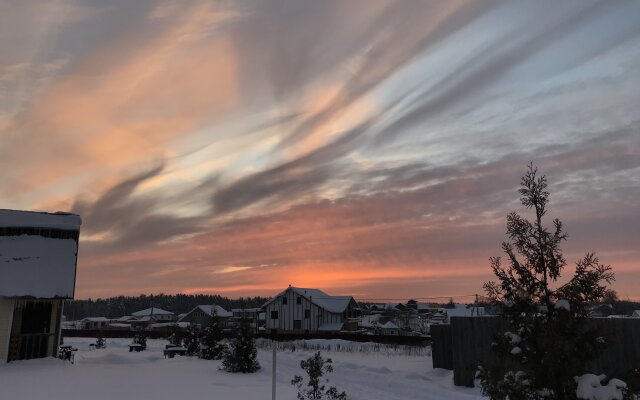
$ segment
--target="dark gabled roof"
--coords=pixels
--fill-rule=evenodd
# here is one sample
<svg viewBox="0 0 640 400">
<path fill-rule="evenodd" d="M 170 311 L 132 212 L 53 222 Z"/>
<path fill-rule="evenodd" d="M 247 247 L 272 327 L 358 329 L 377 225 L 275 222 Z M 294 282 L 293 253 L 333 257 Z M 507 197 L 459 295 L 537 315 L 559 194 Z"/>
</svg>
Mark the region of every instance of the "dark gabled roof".
<svg viewBox="0 0 640 400">
<path fill-rule="evenodd" d="M 318 289 L 308 288 L 299 288 L 291 286 L 278 294 L 268 301 L 262 306 L 263 308 L 278 298 L 283 296 L 287 291 L 291 290 L 297 294 L 307 299 L 312 303 L 332 313 L 341 313 L 345 311 L 352 300 L 354 300 L 352 296 L 332 296 Z"/>
</svg>

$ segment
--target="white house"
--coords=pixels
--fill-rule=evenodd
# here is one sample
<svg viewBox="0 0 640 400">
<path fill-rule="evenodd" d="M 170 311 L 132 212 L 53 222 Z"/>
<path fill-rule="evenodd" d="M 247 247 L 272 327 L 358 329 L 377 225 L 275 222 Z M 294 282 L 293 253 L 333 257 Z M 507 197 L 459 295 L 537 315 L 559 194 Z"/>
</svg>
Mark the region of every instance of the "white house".
<svg viewBox="0 0 640 400">
<path fill-rule="evenodd" d="M 634 318 L 640 318 L 640 310 L 634 310 L 631 316 Z"/>
<path fill-rule="evenodd" d="M 50 213 L 8 210 L 1 209 L 0 214 L 0 361 L 8 361 L 56 356 L 59 342 L 63 304 L 65 299 L 72 299 L 74 295 L 79 233 L 81 222 L 79 215 L 64 213 Z"/>
<path fill-rule="evenodd" d="M 339 331 L 345 329 L 344 324 L 351 318 L 359 316 L 359 308 L 352 296 L 331 296 L 318 289 L 289 287 L 271 299 L 262 306 L 266 313 L 266 331 L 270 333 Z M 353 329 L 357 329 L 357 323 L 355 323 Z"/>
</svg>

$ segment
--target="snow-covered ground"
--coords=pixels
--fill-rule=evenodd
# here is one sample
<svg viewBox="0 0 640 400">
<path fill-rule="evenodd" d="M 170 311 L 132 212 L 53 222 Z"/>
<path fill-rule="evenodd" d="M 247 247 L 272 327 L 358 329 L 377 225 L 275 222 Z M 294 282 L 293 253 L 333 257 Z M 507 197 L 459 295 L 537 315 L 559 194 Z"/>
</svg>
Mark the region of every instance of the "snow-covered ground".
<svg viewBox="0 0 640 400">
<path fill-rule="evenodd" d="M 14 362 L 0 366 L 0 399 L 24 400 L 37 400 L 90 399 L 95 400 L 130 399 L 179 400 L 189 398 L 202 398 L 222 400 L 236 400 L 271 399 L 272 352 L 259 348 L 258 357 L 263 369 L 256 374 L 231 374 L 220 370 L 221 361 L 210 361 L 189 357 L 164 358 L 162 352 L 167 341 L 161 340 L 148 340 L 148 350 L 138 353 L 128 353 L 129 339 L 107 339 L 107 349 L 89 351 L 89 344 L 96 339 L 66 338 L 64 342 L 78 348 L 75 365 L 52 358 Z M 332 345 L 332 351 L 324 351 L 323 355 L 333 359 L 334 372 L 328 376 L 332 385 L 347 392 L 349 400 L 420 399 L 482 399 L 479 390 L 452 386 L 452 372 L 431 368 L 431 358 L 425 354 L 408 354 L 404 351 L 377 347 L 367 351 L 367 345 L 353 346 L 352 342 L 316 340 L 307 344 L 317 346 Z M 298 363 L 313 354 L 313 350 L 298 345 L 295 350 L 280 351 L 277 355 L 277 398 L 295 400 L 296 394 L 290 382 L 294 375 L 303 373 Z M 336 344 L 340 344 L 340 351 L 336 351 Z"/>
</svg>

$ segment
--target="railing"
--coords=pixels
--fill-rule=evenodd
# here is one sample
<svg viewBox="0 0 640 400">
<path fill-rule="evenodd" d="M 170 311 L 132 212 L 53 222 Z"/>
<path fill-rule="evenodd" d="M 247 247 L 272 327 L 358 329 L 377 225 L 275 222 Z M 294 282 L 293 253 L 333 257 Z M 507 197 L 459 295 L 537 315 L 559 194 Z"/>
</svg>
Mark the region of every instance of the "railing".
<svg viewBox="0 0 640 400">
<path fill-rule="evenodd" d="M 50 338 L 55 335 L 52 333 L 43 333 L 41 334 L 30 334 L 12 335 L 10 340 L 8 361 L 41 358 L 53 355 L 48 353 Z"/>
</svg>

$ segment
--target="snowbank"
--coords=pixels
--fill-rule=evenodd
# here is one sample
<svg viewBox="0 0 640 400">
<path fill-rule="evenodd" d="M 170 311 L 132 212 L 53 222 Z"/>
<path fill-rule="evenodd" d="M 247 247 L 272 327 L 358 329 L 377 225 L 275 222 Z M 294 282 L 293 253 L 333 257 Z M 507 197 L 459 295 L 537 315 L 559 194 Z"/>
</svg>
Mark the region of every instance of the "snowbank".
<svg viewBox="0 0 640 400">
<path fill-rule="evenodd" d="M 220 362 L 187 357 L 163 358 L 162 350 L 167 342 L 163 340 L 147 340 L 148 350 L 139 353 L 127 351 L 130 339 L 107 339 L 107 349 L 89 350 L 89 345 L 96 339 L 82 338 L 66 338 L 64 342 L 78 348 L 75 365 L 53 359 L 34 360 L 15 362 L 0 366 L 0 384 L 2 398 L 17 400 L 35 399 L 64 400 L 89 398 L 93 400 L 134 399 L 174 400 L 184 398 L 208 398 L 220 400 L 249 400 L 271 398 L 271 351 L 259 349 L 258 356 L 262 369 L 256 374 L 232 374 L 219 370 Z M 334 373 L 328 375 L 330 385 L 346 391 L 350 400 L 429 400 L 433 399 L 478 400 L 482 399 L 479 389 L 454 387 L 451 371 L 431 368 L 431 358 L 423 355 L 417 356 L 388 357 L 381 353 L 335 352 L 326 354 L 333 359 Z M 294 375 L 301 373 L 300 361 L 312 355 L 313 351 L 284 351 L 277 354 L 277 399 L 296 399 L 295 391 L 290 382 Z"/>
</svg>

